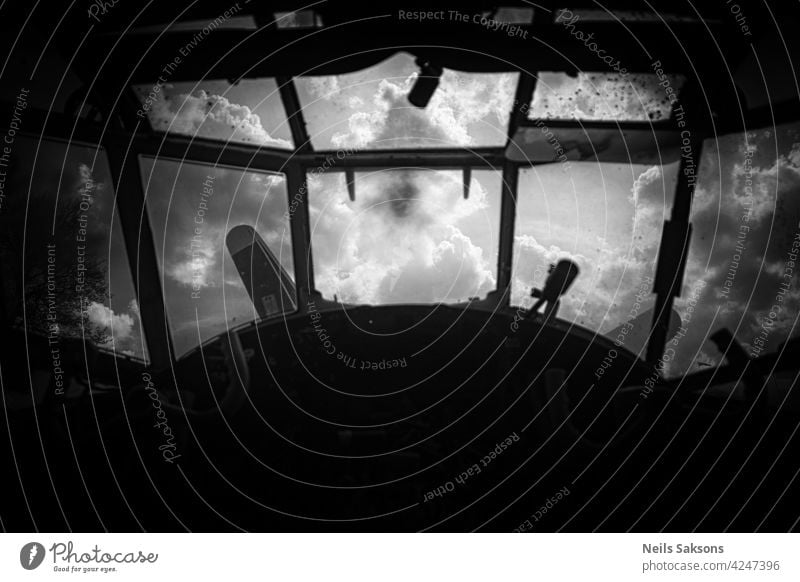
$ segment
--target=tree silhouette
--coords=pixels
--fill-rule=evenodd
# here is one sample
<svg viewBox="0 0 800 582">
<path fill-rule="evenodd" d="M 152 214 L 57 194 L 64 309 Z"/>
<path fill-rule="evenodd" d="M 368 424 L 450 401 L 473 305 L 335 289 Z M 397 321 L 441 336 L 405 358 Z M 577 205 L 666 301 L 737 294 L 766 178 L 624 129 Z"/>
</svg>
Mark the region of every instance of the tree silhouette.
<svg viewBox="0 0 800 582">
<path fill-rule="evenodd" d="M 36 192 L 29 192 L 30 164 L 24 160 L 11 168 L 5 188 L 6 196 L 0 216 L 0 252 L 3 301 L 4 326 L 24 327 L 27 331 L 47 335 L 54 332 L 60 337 L 84 337 L 98 345 L 106 343 L 110 338 L 106 328 L 90 322 L 86 308 L 93 302 L 104 303 L 109 297 L 107 290 L 107 264 L 97 251 L 97 240 L 79 241 L 80 218 L 84 215 L 92 221 L 92 204 L 82 195 L 90 182 L 85 179 L 76 183 L 75 176 L 61 178 L 61 164 L 48 165 L 40 160 L 36 171 L 45 174 L 35 181 L 47 185 Z M 79 273 L 83 273 L 83 281 L 78 280 Z"/>
</svg>

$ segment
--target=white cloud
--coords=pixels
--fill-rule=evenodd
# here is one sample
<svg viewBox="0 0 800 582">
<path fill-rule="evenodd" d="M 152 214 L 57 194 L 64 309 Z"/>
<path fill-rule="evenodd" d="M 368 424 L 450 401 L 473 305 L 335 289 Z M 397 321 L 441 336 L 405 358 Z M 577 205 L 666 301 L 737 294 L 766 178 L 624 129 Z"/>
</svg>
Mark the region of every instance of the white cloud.
<svg viewBox="0 0 800 582">
<path fill-rule="evenodd" d="M 129 338 L 133 329 L 134 321 L 132 317 L 127 313 L 117 314 L 110 308 L 98 302 L 93 302 L 87 307 L 88 318 L 91 323 L 110 332 L 114 340 L 119 341 Z"/>
<path fill-rule="evenodd" d="M 319 190 L 312 198 L 312 222 L 317 287 L 328 297 L 335 295 L 342 301 L 375 304 L 386 303 L 455 301 L 486 294 L 494 285 L 494 269 L 485 250 L 471 240 L 464 222 L 487 210 L 486 194 L 478 182 L 474 182 L 469 201 L 461 198 L 461 183 L 447 174 L 435 172 L 385 172 L 366 177 L 359 181 L 356 203 L 347 202 L 340 184 L 328 177 L 319 181 Z"/>
<path fill-rule="evenodd" d="M 377 134 L 377 128 L 383 125 L 384 121 L 385 113 L 381 112 L 368 113 L 362 112 L 353 113 L 348 120 L 348 130 L 335 133 L 331 138 L 332 145 L 335 147 L 351 147 L 362 148 L 375 141 Z"/>
<path fill-rule="evenodd" d="M 207 287 L 213 284 L 214 277 L 211 271 L 217 262 L 218 249 L 222 248 L 219 236 L 212 236 L 213 233 L 204 233 L 193 240 L 181 259 L 175 260 L 168 268 L 169 275 L 176 281 L 181 284 L 198 288 Z"/>
<path fill-rule="evenodd" d="M 639 261 L 625 253 L 625 249 L 613 247 L 604 241 L 595 241 L 594 245 L 584 244 L 584 248 L 593 248 L 591 254 L 571 251 L 554 244 L 543 245 L 532 234 L 520 234 L 515 237 L 515 250 L 516 256 L 511 304 L 530 307 L 535 300 L 530 297 L 530 290 L 535 287 L 541 289 L 547 276 L 548 266 L 564 259 L 572 260 L 579 268 L 580 274 L 569 292 L 562 297 L 559 317 L 568 321 L 572 321 L 591 330 L 604 332 L 627 320 L 636 295 L 653 262 Z"/>
<path fill-rule="evenodd" d="M 703 300 L 695 310 L 688 336 L 682 340 L 674 370 L 681 371 L 691 368 L 693 356 L 700 352 L 717 362 L 722 357 L 705 337 L 719 329 L 728 328 L 746 348 L 761 331 L 761 326 L 775 304 L 784 269 L 791 238 L 800 219 L 800 199 L 796 195 L 800 182 L 800 168 L 797 163 L 798 144 L 794 142 L 793 129 L 784 127 L 776 131 L 762 131 L 725 137 L 710 143 L 703 157 L 699 182 L 692 211 L 693 236 L 685 279 L 686 283 L 702 280 L 708 285 Z M 800 306 L 800 292 L 782 295 L 782 308 L 776 315 L 764 353 L 774 350 L 788 335 Z M 749 163 L 745 162 L 745 147 L 755 150 Z M 679 310 L 685 309 L 686 297 L 676 300 Z M 744 189 L 752 179 L 752 197 Z M 791 288 L 796 288 L 798 279 L 794 277 Z"/>
<path fill-rule="evenodd" d="M 415 147 L 420 145 L 435 146 L 461 146 L 478 145 L 478 135 L 482 141 L 490 139 L 497 143 L 503 143 L 514 93 L 515 76 L 510 74 L 479 76 L 447 70 L 442 76 L 440 85 L 425 110 L 408 104 L 407 97 L 418 75 L 417 71 L 395 80 L 381 78 L 368 104 L 360 97 L 350 95 L 350 87 L 340 87 L 337 83 L 335 92 L 322 93 L 326 99 L 342 94 L 341 104 L 351 109 L 347 119 L 347 130 L 335 133 L 331 138 L 333 147 Z M 310 93 L 320 96 L 321 89 L 319 79 L 309 86 Z M 362 79 L 353 89 L 361 87 Z"/>
<path fill-rule="evenodd" d="M 633 184 L 629 200 L 633 205 L 633 229 L 630 240 L 631 246 L 639 258 L 654 258 L 656 254 L 664 221 L 669 216 L 668 196 L 665 197 L 663 172 L 660 166 L 651 166 L 638 175 Z"/>
<path fill-rule="evenodd" d="M 660 178 L 661 178 L 662 174 L 660 166 L 651 166 L 638 175 L 633 185 L 631 200 L 634 204 L 638 204 L 645 188 Z"/>
<path fill-rule="evenodd" d="M 167 99 L 163 90 L 159 92 L 148 113 L 151 123 L 156 129 L 191 135 L 237 141 L 244 141 L 265 146 L 273 146 L 290 149 L 291 143 L 284 139 L 272 137 L 262 125 L 260 117 L 248 107 L 230 102 L 226 97 L 208 93 L 202 89 L 194 94 L 179 94 Z"/>
<path fill-rule="evenodd" d="M 311 94 L 318 99 L 328 100 L 339 94 L 340 90 L 339 78 L 336 76 L 311 76 L 302 78 L 302 82 Z"/>
</svg>

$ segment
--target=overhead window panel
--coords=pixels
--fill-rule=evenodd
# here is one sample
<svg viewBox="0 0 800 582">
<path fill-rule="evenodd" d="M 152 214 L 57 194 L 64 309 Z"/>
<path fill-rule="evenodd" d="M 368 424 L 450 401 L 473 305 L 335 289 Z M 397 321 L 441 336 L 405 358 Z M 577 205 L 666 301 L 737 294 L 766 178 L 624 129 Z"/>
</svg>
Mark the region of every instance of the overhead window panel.
<svg viewBox="0 0 800 582">
<path fill-rule="evenodd" d="M 303 114 L 314 148 L 320 150 L 346 148 L 368 149 L 483 147 L 497 147 L 505 144 L 509 118 L 518 79 L 518 73 L 481 74 L 467 73 L 444 69 L 438 86 L 427 106 L 421 109 L 408 102 L 408 95 L 420 72 L 412 54 L 400 53 L 375 66 L 358 72 L 340 75 L 299 77 L 295 80 Z"/>
<path fill-rule="evenodd" d="M 678 75 L 668 75 L 661 79 L 656 74 L 588 72 L 581 72 L 574 76 L 561 72 L 540 72 L 532 101 L 528 113 L 528 119 L 567 119 L 593 121 L 659 121 L 669 119 L 671 114 L 671 101 L 675 99 L 685 81 L 685 77 Z"/>
<path fill-rule="evenodd" d="M 134 85 L 133 89 L 141 105 L 137 114 L 148 121 L 154 130 L 174 134 L 290 150 L 295 149 L 291 133 L 276 81 L 272 79 L 244 79 L 234 85 L 224 80 L 205 80 L 194 83 L 188 82 L 145 85 Z"/>
</svg>

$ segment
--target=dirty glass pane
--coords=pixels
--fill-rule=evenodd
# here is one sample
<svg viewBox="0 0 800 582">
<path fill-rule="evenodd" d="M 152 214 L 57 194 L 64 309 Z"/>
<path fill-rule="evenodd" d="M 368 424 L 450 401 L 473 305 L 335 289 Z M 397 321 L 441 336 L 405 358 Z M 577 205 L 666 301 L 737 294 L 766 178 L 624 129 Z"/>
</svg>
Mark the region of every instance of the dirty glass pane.
<svg viewBox="0 0 800 582">
<path fill-rule="evenodd" d="M 685 79 L 678 75 L 667 75 L 665 80 L 654 74 L 627 74 L 592 72 L 579 72 L 575 77 L 562 72 L 540 72 L 528 115 L 528 119 L 575 119 L 601 121 L 656 121 L 668 119 L 671 113 L 671 95 L 677 95 Z"/>
</svg>

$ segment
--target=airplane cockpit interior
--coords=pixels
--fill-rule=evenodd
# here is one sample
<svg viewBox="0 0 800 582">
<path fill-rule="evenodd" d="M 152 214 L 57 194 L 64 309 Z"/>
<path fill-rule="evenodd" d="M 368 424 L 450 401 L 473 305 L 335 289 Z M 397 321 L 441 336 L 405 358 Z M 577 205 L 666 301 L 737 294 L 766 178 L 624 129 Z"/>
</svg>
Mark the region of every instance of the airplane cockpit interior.
<svg viewBox="0 0 800 582">
<path fill-rule="evenodd" d="M 785 531 L 797 528 L 800 338 L 800 156 L 799 11 L 794 3 L 654 1 L 375 2 L 205 0 L 137 3 L 96 1 L 0 5 L 4 59 L 0 68 L 0 277 L 1 305 L 0 525 L 4 531 L 508 532 L 663 531 Z"/>
</svg>

